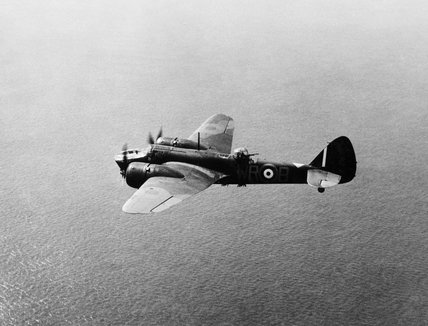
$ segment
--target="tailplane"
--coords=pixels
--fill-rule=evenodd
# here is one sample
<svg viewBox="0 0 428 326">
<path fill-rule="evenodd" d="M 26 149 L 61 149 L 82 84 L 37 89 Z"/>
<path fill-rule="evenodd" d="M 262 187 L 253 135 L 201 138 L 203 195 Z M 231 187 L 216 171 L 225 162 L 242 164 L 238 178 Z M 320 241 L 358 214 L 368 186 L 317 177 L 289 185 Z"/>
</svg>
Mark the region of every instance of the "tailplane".
<svg viewBox="0 0 428 326">
<path fill-rule="evenodd" d="M 344 136 L 337 138 L 328 144 L 316 157 L 309 165 L 314 169 L 309 170 L 307 180 L 308 184 L 319 188 L 319 190 L 339 184 L 350 182 L 354 178 L 356 171 L 356 156 L 352 144 L 348 138 Z"/>
</svg>

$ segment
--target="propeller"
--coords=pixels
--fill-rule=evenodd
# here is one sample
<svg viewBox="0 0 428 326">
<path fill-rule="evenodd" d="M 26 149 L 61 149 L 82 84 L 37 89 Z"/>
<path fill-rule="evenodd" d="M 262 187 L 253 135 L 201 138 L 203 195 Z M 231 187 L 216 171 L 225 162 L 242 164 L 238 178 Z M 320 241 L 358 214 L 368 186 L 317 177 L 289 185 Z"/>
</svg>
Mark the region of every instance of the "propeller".
<svg viewBox="0 0 428 326">
<path fill-rule="evenodd" d="M 123 167 L 120 172 L 120 173 L 124 179 L 126 176 L 126 169 L 128 165 L 128 160 L 127 155 L 128 145 L 126 142 L 122 147 L 123 156 L 122 157 Z"/>
<path fill-rule="evenodd" d="M 161 127 L 156 137 L 156 140 L 151 133 L 152 132 L 149 132 L 148 139 L 148 143 L 151 144 L 155 144 L 156 141 L 161 137 L 162 137 L 163 132 L 162 127 Z"/>
</svg>

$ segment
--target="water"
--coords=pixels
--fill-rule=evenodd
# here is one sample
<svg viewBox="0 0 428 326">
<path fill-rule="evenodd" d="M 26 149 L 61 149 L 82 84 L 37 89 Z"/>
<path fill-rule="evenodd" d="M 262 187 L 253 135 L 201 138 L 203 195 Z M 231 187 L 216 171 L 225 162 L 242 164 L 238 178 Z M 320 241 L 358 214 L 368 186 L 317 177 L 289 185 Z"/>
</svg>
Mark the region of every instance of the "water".
<svg viewBox="0 0 428 326">
<path fill-rule="evenodd" d="M 428 324 L 427 233 L 427 115 L 428 85 L 426 5 L 408 6 L 398 1 L 393 4 L 360 3 L 296 4 L 291 2 L 247 3 L 170 2 L 114 4 L 99 1 L 84 5 L 70 1 L 58 3 L 2 3 L 0 18 L 1 66 L 0 93 L 1 198 L 0 325 L 424 325 Z M 358 161 L 357 177 L 352 183 L 328 190 L 322 195 L 306 185 L 249 186 L 245 188 L 214 186 L 167 211 L 154 215 L 126 215 L 119 210 L 134 191 L 123 185 L 113 157 L 126 141 L 132 146 L 144 146 L 148 131 L 156 132 L 162 124 L 166 135 L 187 137 L 212 113 L 231 114 L 236 124 L 234 147 L 245 146 L 271 160 L 309 163 L 329 140 L 344 134 L 353 141 Z"/>
</svg>

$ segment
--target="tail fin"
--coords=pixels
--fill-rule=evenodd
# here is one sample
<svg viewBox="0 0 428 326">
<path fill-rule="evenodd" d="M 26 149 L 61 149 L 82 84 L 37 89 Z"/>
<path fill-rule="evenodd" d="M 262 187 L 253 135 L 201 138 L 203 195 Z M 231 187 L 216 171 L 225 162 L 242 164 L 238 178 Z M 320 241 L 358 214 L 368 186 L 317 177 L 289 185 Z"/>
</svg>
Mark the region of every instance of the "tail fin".
<svg viewBox="0 0 428 326">
<path fill-rule="evenodd" d="M 337 138 L 328 144 L 309 165 L 317 169 L 312 173 L 312 178 L 310 178 L 308 173 L 308 183 L 313 186 L 324 187 L 329 186 L 329 185 L 321 183 L 329 180 L 314 180 L 319 178 L 320 175 L 324 174 L 328 177 L 338 180 L 334 184 L 340 183 L 340 184 L 349 182 L 354 178 L 356 171 L 356 156 L 352 145 L 349 139 L 343 136 Z"/>
</svg>

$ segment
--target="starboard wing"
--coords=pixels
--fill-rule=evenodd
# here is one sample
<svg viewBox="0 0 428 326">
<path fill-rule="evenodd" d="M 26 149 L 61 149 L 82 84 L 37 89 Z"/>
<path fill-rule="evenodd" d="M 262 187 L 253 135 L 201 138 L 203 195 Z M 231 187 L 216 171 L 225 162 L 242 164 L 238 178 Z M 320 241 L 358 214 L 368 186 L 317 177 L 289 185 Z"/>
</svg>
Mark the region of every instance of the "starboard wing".
<svg viewBox="0 0 428 326">
<path fill-rule="evenodd" d="M 217 151 L 221 153 L 231 153 L 234 128 L 234 122 L 232 118 L 226 115 L 222 114 L 216 114 L 207 119 L 196 131 L 192 133 L 188 139 L 197 142 L 198 140 L 198 132 L 200 135 L 200 143 L 204 145 L 212 150 Z"/>
<path fill-rule="evenodd" d="M 174 162 L 170 162 L 165 164 L 171 168 L 176 169 L 184 175 L 184 178 L 162 177 L 153 177 L 147 180 L 131 197 L 124 205 L 122 210 L 127 213 L 143 213 L 160 212 L 207 188 L 225 175 L 205 168 L 185 163 Z"/>
</svg>

